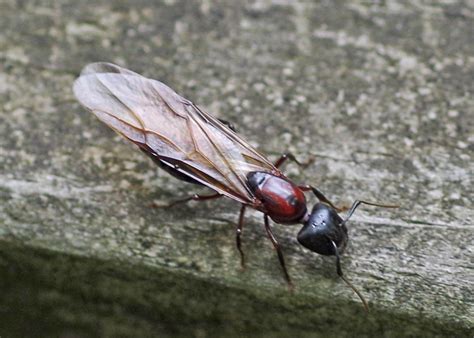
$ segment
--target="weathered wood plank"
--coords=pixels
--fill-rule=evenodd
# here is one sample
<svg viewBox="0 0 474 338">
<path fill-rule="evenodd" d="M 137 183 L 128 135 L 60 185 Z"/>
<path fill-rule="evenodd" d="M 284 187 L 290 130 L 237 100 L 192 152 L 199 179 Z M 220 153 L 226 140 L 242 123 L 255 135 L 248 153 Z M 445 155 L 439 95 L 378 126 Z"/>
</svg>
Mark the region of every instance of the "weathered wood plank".
<svg viewBox="0 0 474 338">
<path fill-rule="evenodd" d="M 474 8 L 459 0 L 438 4 L 385 2 L 377 5 L 350 3 L 240 2 L 142 1 L 133 3 L 100 1 L 96 6 L 70 1 L 31 2 L 3 1 L 0 6 L 0 260 L 2 296 L 0 330 L 19 336 L 35 331 L 45 335 L 68 333 L 109 336 L 154 333 L 189 336 L 253 334 L 296 335 L 409 335 L 472 336 L 474 305 L 473 186 L 474 74 Z M 239 206 L 231 201 L 188 205 L 164 211 L 146 207 L 153 200 L 167 201 L 197 191 L 156 170 L 152 163 L 78 106 L 73 97 L 70 85 L 83 65 L 98 60 L 116 62 L 164 82 L 218 116 L 237 124 L 239 132 L 271 156 L 290 150 L 303 159 L 313 154 L 318 160 L 304 172 L 290 164 L 285 169 L 295 180 L 314 184 L 339 203 L 346 204 L 357 198 L 402 204 L 398 211 L 362 208 L 350 224 L 351 244 L 342 261 L 346 273 L 370 302 L 372 313 L 366 318 L 356 297 L 336 277 L 333 259 L 317 257 L 298 246 L 294 237 L 299 228 L 275 226 L 297 287 L 293 295 L 287 292 L 276 257 L 264 235 L 260 213 L 249 213 L 242 241 L 250 264 L 241 272 L 233 234 Z"/>
</svg>

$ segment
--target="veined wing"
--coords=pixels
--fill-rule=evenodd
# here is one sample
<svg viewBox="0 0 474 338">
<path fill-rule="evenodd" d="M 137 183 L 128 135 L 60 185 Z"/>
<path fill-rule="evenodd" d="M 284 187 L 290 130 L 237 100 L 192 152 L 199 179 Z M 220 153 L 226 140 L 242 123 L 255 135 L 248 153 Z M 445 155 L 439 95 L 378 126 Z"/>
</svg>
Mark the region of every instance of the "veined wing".
<svg viewBox="0 0 474 338">
<path fill-rule="evenodd" d="M 74 84 L 74 94 L 82 105 L 95 114 L 98 118 L 120 134 L 154 156 L 158 157 L 162 163 L 217 191 L 242 203 L 251 203 L 255 199 L 247 184 L 247 174 L 252 171 L 264 171 L 279 175 L 283 174 L 267 159 L 229 128 L 188 100 L 179 95 L 166 85 L 158 81 L 146 78 L 131 71 L 109 63 L 94 63 L 85 67 Z"/>
</svg>

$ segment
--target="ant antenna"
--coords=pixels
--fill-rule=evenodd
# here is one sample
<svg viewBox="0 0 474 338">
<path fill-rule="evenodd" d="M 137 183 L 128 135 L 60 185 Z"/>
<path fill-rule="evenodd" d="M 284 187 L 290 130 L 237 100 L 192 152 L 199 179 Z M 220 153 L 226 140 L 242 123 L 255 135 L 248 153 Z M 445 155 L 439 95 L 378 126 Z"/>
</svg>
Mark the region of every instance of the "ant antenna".
<svg viewBox="0 0 474 338">
<path fill-rule="evenodd" d="M 374 203 L 361 200 L 355 200 L 350 209 L 347 216 L 340 225 L 341 226 L 345 224 L 350 218 L 358 207 L 362 204 L 373 206 L 381 207 L 386 208 L 399 208 L 399 206 L 397 205 L 389 205 Z"/>
<path fill-rule="evenodd" d="M 367 303 L 365 299 L 362 295 L 352 283 L 351 283 L 344 277 L 340 263 L 340 259 L 339 252 L 337 246 L 334 241 L 330 240 L 334 249 L 336 258 L 336 262 L 337 272 L 338 275 L 346 284 L 349 287 L 355 292 L 360 299 L 363 305 L 366 312 L 367 313 L 369 312 L 369 308 Z M 353 209 L 355 209 L 354 205 L 351 209 L 353 213 Z"/>
</svg>

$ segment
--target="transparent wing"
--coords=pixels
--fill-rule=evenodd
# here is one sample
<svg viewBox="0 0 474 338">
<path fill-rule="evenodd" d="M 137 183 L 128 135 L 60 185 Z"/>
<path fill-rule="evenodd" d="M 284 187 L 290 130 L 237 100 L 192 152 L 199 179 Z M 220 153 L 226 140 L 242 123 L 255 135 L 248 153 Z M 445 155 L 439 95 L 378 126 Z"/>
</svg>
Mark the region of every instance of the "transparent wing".
<svg viewBox="0 0 474 338">
<path fill-rule="evenodd" d="M 219 192 L 243 203 L 251 203 L 255 199 L 247 184 L 247 174 L 252 171 L 265 171 L 280 176 L 281 172 L 270 162 L 232 130 L 188 100 L 180 96 L 170 88 L 161 82 L 146 78 L 136 73 L 109 63 L 94 63 L 85 67 L 74 84 L 74 94 L 82 105 L 92 112 L 102 121 L 119 133 L 146 151 L 159 158 L 162 163 Z"/>
</svg>

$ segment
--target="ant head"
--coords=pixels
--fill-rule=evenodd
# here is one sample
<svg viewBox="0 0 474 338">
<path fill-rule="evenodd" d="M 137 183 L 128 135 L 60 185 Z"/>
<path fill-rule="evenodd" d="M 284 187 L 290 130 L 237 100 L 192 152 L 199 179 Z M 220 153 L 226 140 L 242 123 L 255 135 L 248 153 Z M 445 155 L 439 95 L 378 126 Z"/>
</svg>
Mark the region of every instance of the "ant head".
<svg viewBox="0 0 474 338">
<path fill-rule="evenodd" d="M 340 255 L 346 247 L 348 240 L 348 235 L 346 225 L 345 225 L 359 205 L 363 204 L 388 208 L 396 208 L 399 206 L 393 205 L 386 205 L 357 200 L 353 204 L 348 213 L 348 216 L 343 220 L 338 214 L 330 202 L 317 190 L 313 189 L 318 198 L 326 200 L 329 204 L 323 203 L 316 203 L 313 208 L 310 215 L 304 218 L 302 222 L 303 226 L 299 232 L 297 238 L 299 243 L 308 249 L 322 255 L 336 255 L 336 260 L 337 274 L 358 296 L 362 302 L 366 311 L 368 311 L 368 304 L 362 295 L 344 276 L 341 268 L 340 259 Z"/>
<path fill-rule="evenodd" d="M 345 221 L 340 217 L 334 208 L 324 203 L 316 203 L 307 219 L 298 234 L 297 239 L 300 244 L 312 251 L 322 255 L 336 255 L 334 244 L 337 246 L 339 253 L 343 252 L 347 244 L 348 238 L 347 229 L 345 225 Z"/>
</svg>

